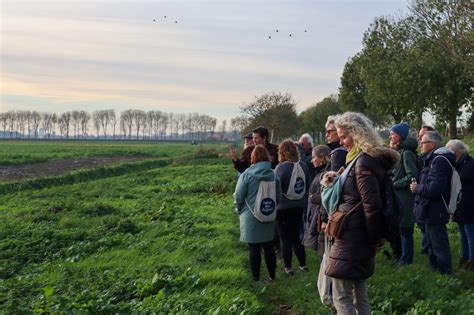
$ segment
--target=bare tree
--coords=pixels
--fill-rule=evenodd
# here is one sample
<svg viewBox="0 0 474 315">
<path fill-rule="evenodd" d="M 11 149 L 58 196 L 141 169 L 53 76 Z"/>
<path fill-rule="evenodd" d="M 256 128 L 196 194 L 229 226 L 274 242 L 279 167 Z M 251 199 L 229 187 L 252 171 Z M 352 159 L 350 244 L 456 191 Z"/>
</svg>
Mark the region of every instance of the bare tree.
<svg viewBox="0 0 474 315">
<path fill-rule="evenodd" d="M 2 124 L 3 130 L 3 138 L 6 138 L 6 132 L 8 124 L 8 117 L 9 113 L 8 112 L 4 112 L 0 114 L 0 120 Z"/>
<path fill-rule="evenodd" d="M 80 111 L 80 125 L 81 133 L 83 138 L 87 136 L 88 126 L 91 116 L 88 112 L 84 111 Z"/>
<path fill-rule="evenodd" d="M 42 114 L 42 127 L 46 137 L 47 134 L 48 136 L 49 139 L 51 137 L 52 121 L 53 114 L 47 112 Z"/>
<path fill-rule="evenodd" d="M 113 110 L 100 110 L 99 113 L 100 123 L 103 130 L 104 138 L 107 139 L 107 128 L 110 122 Z"/>
<path fill-rule="evenodd" d="M 160 132 L 160 125 L 162 113 L 161 111 L 153 111 L 153 129 L 154 137 L 156 140 Z"/>
<path fill-rule="evenodd" d="M 169 115 L 165 113 L 162 114 L 160 122 L 161 120 L 162 131 L 161 133 L 162 139 L 165 138 L 166 138 L 167 131 L 167 127 L 169 122 Z"/>
<path fill-rule="evenodd" d="M 125 132 L 125 137 L 127 137 L 127 129 L 128 131 L 128 138 L 130 141 L 133 125 L 133 110 L 129 109 L 122 112 L 121 113 L 120 117 L 121 123 L 125 129 L 123 129 Z"/>
<path fill-rule="evenodd" d="M 16 112 L 16 128 L 17 134 L 20 138 L 24 138 L 25 136 L 26 117 L 26 111 L 20 111 L 22 110 Z"/>
<path fill-rule="evenodd" d="M 113 139 L 115 140 L 116 131 L 116 127 L 118 120 L 116 115 L 115 110 L 111 109 L 110 111 L 109 109 L 109 120 L 111 127 L 112 125 L 113 133 Z"/>
<path fill-rule="evenodd" d="M 99 110 L 95 111 L 94 111 L 92 115 L 92 120 L 95 130 L 96 128 L 96 134 L 98 140 L 100 135 L 101 119 L 101 111 Z"/>
<path fill-rule="evenodd" d="M 58 123 L 59 122 L 59 118 L 57 114 L 55 113 L 53 113 L 51 117 L 51 132 L 53 136 L 53 138 L 56 137 L 56 126 Z"/>
<path fill-rule="evenodd" d="M 64 112 L 66 113 L 62 113 L 58 122 L 59 123 L 62 137 L 65 135 L 67 140 L 68 138 L 69 140 L 69 133 L 70 129 L 71 117 L 72 116 L 71 112 Z"/>
<path fill-rule="evenodd" d="M 71 120 L 73 129 L 74 137 L 77 138 L 79 137 L 80 115 L 80 111 L 76 110 L 73 110 L 71 114 Z"/>
<path fill-rule="evenodd" d="M 224 140 L 224 138 L 226 131 L 227 124 L 227 120 L 223 120 L 221 126 L 221 138 L 220 136 L 221 140 Z"/>
<path fill-rule="evenodd" d="M 10 138 L 14 137 L 13 136 L 13 133 L 15 129 L 16 113 L 15 111 L 9 111 L 8 114 L 8 124 L 10 128 Z"/>
<path fill-rule="evenodd" d="M 40 113 L 36 111 L 32 111 L 30 114 L 31 125 L 32 131 L 33 129 L 34 138 L 38 138 L 38 131 L 41 120 L 42 117 Z"/>
<path fill-rule="evenodd" d="M 135 126 L 136 132 L 136 138 L 138 141 L 139 137 L 139 133 L 141 129 L 144 124 L 145 119 L 146 120 L 146 113 L 140 110 L 134 110 L 132 114 L 132 118 Z"/>
</svg>

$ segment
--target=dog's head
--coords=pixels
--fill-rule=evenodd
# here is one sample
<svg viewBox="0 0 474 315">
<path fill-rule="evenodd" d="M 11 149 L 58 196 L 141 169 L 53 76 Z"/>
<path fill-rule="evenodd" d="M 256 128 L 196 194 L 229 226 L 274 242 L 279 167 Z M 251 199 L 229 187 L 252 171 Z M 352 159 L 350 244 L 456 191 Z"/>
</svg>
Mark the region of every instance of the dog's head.
<svg viewBox="0 0 474 315">
<path fill-rule="evenodd" d="M 321 185 L 325 187 L 327 187 L 331 185 L 335 180 L 338 176 L 340 176 L 337 172 L 333 171 L 329 171 L 324 174 L 321 180 Z"/>
</svg>

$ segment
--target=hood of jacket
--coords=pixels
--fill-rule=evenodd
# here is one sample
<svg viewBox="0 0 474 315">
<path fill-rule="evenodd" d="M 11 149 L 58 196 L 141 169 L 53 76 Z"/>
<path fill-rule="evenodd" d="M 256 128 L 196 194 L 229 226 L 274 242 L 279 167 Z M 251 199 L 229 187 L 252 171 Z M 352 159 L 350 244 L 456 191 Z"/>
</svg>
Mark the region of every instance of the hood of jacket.
<svg viewBox="0 0 474 315">
<path fill-rule="evenodd" d="M 452 166 L 455 166 L 456 164 L 456 158 L 454 152 L 446 147 L 441 147 L 437 149 L 432 153 L 436 156 L 437 155 L 441 155 L 447 158 L 450 162 Z"/>
<path fill-rule="evenodd" d="M 257 178 L 258 180 L 265 179 L 266 179 L 274 174 L 274 172 L 271 168 L 271 163 L 266 161 L 262 161 L 252 165 L 244 171 L 248 174 L 253 177 Z"/>
<path fill-rule="evenodd" d="M 408 150 L 412 151 L 416 153 L 418 146 L 418 141 L 415 139 L 411 137 L 407 137 L 403 142 L 402 148 Z"/>
<path fill-rule="evenodd" d="M 379 147 L 374 147 L 369 149 L 366 153 L 370 156 L 374 158 L 377 158 L 380 162 L 382 167 L 387 170 L 387 171 L 391 169 L 399 163 L 400 163 L 400 155 L 397 151 L 390 148 L 385 147 L 381 146 L 377 146 Z"/>
</svg>

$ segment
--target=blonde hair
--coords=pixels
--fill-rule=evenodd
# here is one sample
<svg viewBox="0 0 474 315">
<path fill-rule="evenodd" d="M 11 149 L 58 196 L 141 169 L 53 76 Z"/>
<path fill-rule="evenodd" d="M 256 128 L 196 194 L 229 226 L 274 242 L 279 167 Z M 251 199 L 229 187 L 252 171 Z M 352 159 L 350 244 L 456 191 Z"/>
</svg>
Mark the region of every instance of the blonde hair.
<svg viewBox="0 0 474 315">
<path fill-rule="evenodd" d="M 289 139 L 285 139 L 284 141 L 280 143 L 278 150 L 278 157 L 280 162 L 289 161 L 293 162 L 297 162 L 299 159 L 299 155 L 296 144 L 295 144 L 293 140 Z"/>
<path fill-rule="evenodd" d="M 375 130 L 372 123 L 370 119 L 365 116 L 364 114 L 355 112 L 346 112 L 340 116 L 336 119 L 335 124 L 336 128 L 344 129 L 353 139 L 356 146 L 366 153 L 369 149 L 383 145 L 382 139 Z"/>
</svg>

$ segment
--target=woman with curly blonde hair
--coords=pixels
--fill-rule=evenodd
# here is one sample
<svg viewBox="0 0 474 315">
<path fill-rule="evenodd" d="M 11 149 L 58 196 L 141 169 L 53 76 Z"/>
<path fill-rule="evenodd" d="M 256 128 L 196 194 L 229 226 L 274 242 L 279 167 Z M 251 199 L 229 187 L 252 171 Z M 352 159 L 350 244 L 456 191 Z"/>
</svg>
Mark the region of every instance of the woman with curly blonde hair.
<svg viewBox="0 0 474 315">
<path fill-rule="evenodd" d="M 293 248 L 300 265 L 300 271 L 307 271 L 305 251 L 299 233 L 303 223 L 303 212 L 307 199 L 307 195 L 310 182 L 309 171 L 305 162 L 300 161 L 296 143 L 290 139 L 286 139 L 280 144 L 278 151 L 279 163 L 275 170 L 276 175 L 280 178 L 282 195 L 280 202 L 277 207 L 277 228 L 280 241 L 281 251 L 284 264 L 284 273 L 288 275 L 293 275 L 292 264 L 292 256 Z M 298 176 L 292 176 L 293 171 L 296 167 L 295 173 L 301 171 Z"/>
<path fill-rule="evenodd" d="M 345 222 L 330 251 L 325 271 L 326 275 L 333 278 L 333 301 L 338 314 L 370 314 L 371 310 L 368 298 L 366 280 L 374 274 L 375 260 L 375 253 L 382 241 L 383 206 L 382 191 L 388 170 L 392 168 L 399 160 L 399 154 L 393 150 L 382 146 L 382 142 L 369 119 L 361 113 L 346 112 L 337 119 L 335 123 L 340 142 L 347 150 L 346 165 L 356 159 L 343 185 L 341 200 L 336 210 L 342 212 L 348 212 Z"/>
</svg>

